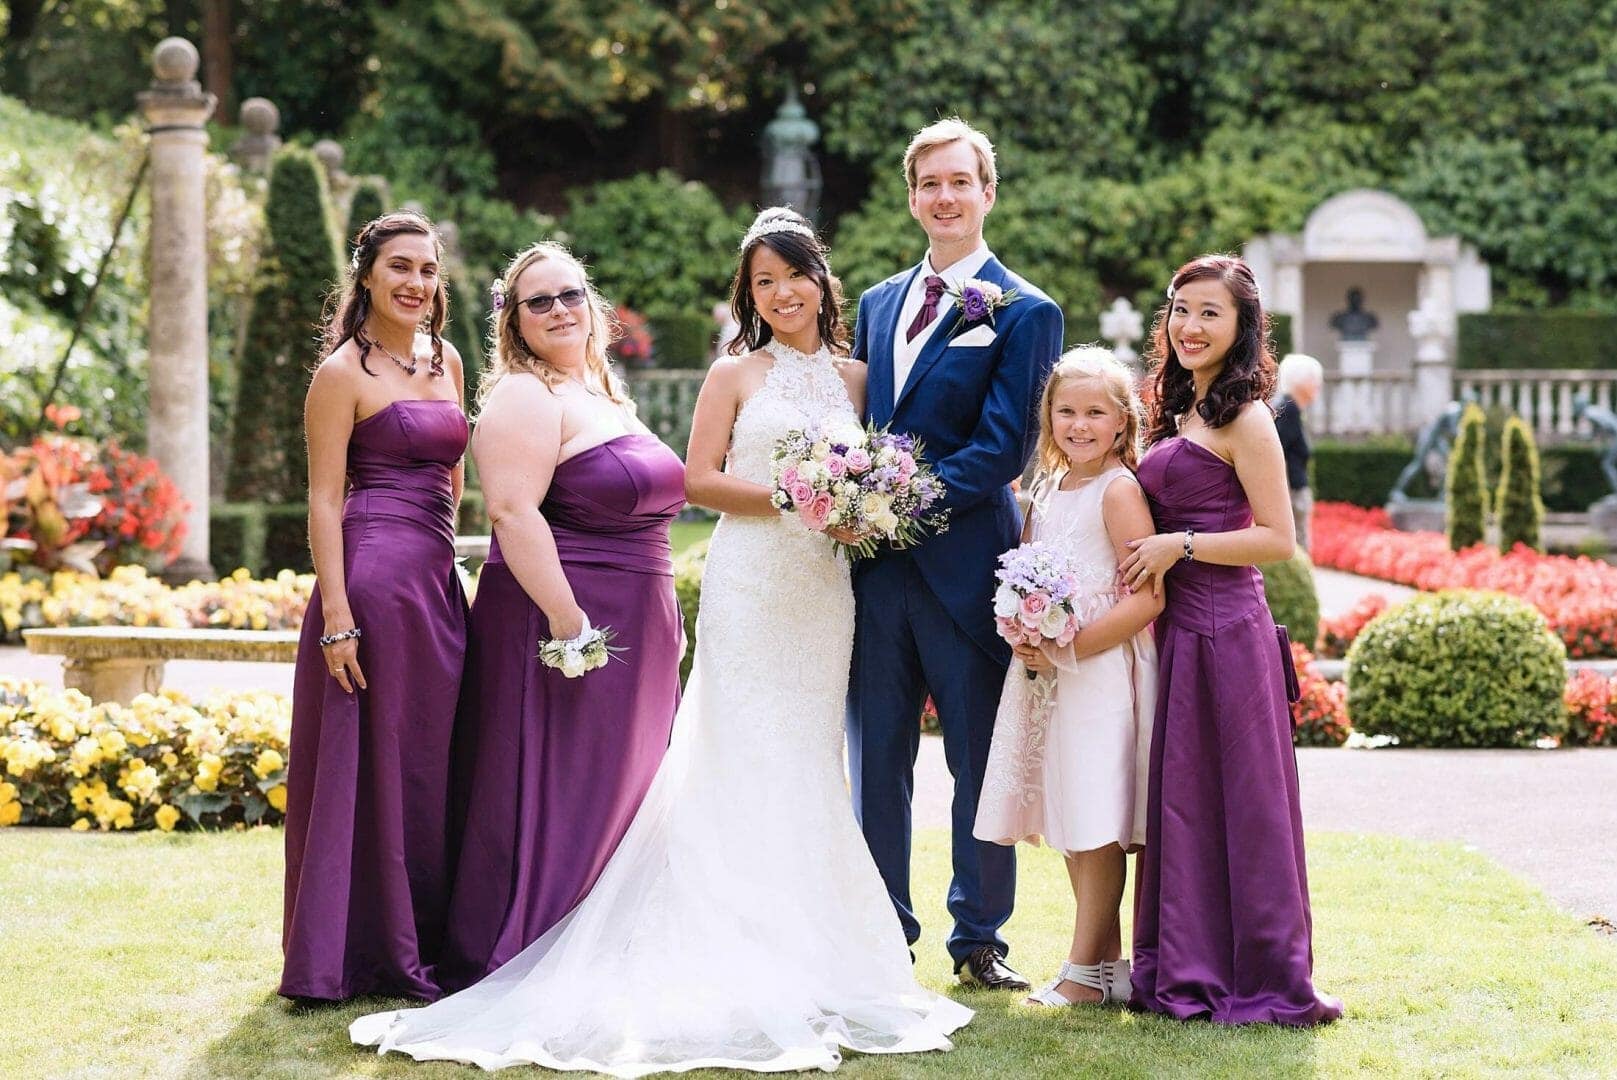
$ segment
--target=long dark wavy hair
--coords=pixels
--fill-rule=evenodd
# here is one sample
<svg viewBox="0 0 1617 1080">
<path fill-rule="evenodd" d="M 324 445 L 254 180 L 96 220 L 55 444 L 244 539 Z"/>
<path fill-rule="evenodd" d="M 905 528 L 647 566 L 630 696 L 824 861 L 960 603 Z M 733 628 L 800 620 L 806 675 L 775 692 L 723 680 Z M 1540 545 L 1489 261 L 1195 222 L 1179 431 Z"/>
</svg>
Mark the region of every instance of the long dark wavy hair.
<svg viewBox="0 0 1617 1080">
<path fill-rule="evenodd" d="M 1178 434 L 1179 418 L 1194 408 L 1210 427 L 1219 428 L 1233 421 L 1243 406 L 1254 400 L 1265 401 L 1271 396 L 1276 378 L 1276 366 L 1269 339 L 1269 322 L 1261 302 L 1259 288 L 1249 266 L 1237 257 L 1213 254 L 1201 256 L 1181 266 L 1172 277 L 1167 302 L 1158 310 L 1152 329 L 1151 359 L 1155 366 L 1154 391 L 1146 442 L 1148 446 Z M 1167 327 L 1176 293 L 1185 285 L 1203 279 L 1218 279 L 1228 289 L 1237 306 L 1237 333 L 1221 369 L 1201 402 L 1195 402 L 1195 387 L 1191 373 L 1182 367 L 1169 339 Z"/>
<path fill-rule="evenodd" d="M 328 357 L 350 338 L 358 345 L 361 368 L 368 374 L 376 375 L 366 364 L 373 344 L 363 328 L 372 306 L 369 289 L 362 282 L 372 269 L 381 250 L 388 241 L 400 235 L 423 235 L 431 238 L 440 267 L 432 300 L 417 330 L 428 333 L 432 346 L 430 368 L 432 376 L 442 376 L 444 372 L 442 331 L 448 317 L 449 301 L 445 276 L 442 271 L 443 245 L 436 228 L 426 216 L 411 210 L 400 210 L 384 214 L 364 224 L 355 235 L 353 255 L 342 281 L 328 302 L 322 335 L 323 357 Z"/>
<path fill-rule="evenodd" d="M 844 301 L 841 283 L 830 271 L 827 248 L 817 235 L 807 235 L 794 231 L 779 231 L 762 234 L 744 249 L 732 282 L 730 306 L 740 330 L 724 348 L 729 354 L 740 355 L 762 347 L 773 338 L 772 328 L 762 318 L 751 295 L 750 278 L 752 258 L 760 246 L 767 245 L 790 266 L 815 280 L 821 291 L 817 323 L 822 342 L 834 352 L 845 355 L 848 351 L 849 334 L 842 315 Z M 773 207 L 760 211 L 753 225 L 780 220 L 792 222 L 812 232 L 812 225 L 801 215 L 787 207 Z"/>
</svg>

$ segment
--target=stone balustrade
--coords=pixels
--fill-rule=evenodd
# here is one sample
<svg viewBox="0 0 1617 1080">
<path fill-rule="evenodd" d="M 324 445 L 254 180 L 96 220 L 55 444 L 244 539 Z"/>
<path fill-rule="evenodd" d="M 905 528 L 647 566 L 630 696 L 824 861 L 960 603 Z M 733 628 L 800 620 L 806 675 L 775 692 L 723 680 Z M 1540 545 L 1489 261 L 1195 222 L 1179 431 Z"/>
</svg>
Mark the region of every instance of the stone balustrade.
<svg viewBox="0 0 1617 1080">
<path fill-rule="evenodd" d="M 1510 410 L 1523 419 L 1540 442 L 1591 438 L 1590 424 L 1577 418 L 1575 401 L 1580 397 L 1608 409 L 1617 408 L 1617 371 L 1581 369 L 1544 370 L 1516 370 L 1460 371 L 1455 374 L 1456 397 L 1472 395 L 1485 407 L 1499 406 Z"/>
<path fill-rule="evenodd" d="M 1335 437 L 1350 437 L 1392 433 L 1411 433 L 1420 425 L 1415 412 L 1415 379 L 1413 373 L 1377 372 L 1355 375 L 1328 372 L 1321 395 L 1309 411 L 1309 426 L 1317 434 Z"/>
</svg>

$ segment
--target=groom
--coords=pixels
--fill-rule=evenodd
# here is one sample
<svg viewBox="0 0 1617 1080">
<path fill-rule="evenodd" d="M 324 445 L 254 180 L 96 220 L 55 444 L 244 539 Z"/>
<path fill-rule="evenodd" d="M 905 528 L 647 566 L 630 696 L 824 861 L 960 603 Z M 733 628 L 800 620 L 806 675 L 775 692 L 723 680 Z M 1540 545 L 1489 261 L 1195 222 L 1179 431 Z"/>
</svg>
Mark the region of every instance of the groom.
<svg viewBox="0 0 1617 1080">
<path fill-rule="evenodd" d="M 945 488 L 949 527 L 909 550 L 887 550 L 855 566 L 856 630 L 848 713 L 850 766 L 856 814 L 911 945 L 921 936 L 910 892 L 911 801 L 921 708 L 929 691 L 937 707 L 954 788 L 952 811 L 952 879 L 947 902 L 955 923 L 947 945 L 960 980 L 998 989 L 1029 989 L 1029 983 L 1005 962 L 1008 948 L 999 931 L 1013 910 L 1015 868 L 1014 849 L 973 839 L 973 828 L 999 697 L 1012 652 L 995 632 L 992 608 L 996 557 L 1019 542 L 1020 515 L 1009 485 L 1024 470 L 1037 434 L 1036 404 L 1043 381 L 1063 345 L 1063 317 L 1050 298 L 997 261 L 982 240 L 983 221 L 996 200 L 997 174 L 993 149 L 982 133 L 955 117 L 932 124 L 915 134 L 904 156 L 910 210 L 929 238 L 923 262 L 869 289 L 860 300 L 852 354 L 868 364 L 867 419 L 919 437 Z M 988 311 L 977 298 L 976 283 L 995 285 L 1010 300 Z M 972 285 L 971 304 L 959 298 Z"/>
</svg>

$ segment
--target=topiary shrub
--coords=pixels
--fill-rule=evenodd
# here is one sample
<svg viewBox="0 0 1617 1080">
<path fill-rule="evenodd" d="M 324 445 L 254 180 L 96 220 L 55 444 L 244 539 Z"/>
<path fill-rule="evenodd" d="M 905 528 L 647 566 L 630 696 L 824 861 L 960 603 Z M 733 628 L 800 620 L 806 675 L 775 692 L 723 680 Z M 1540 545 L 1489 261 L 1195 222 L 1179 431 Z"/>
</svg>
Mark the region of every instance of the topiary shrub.
<svg viewBox="0 0 1617 1080">
<path fill-rule="evenodd" d="M 370 221 L 382 215 L 386 210 L 383 191 L 380 183 L 375 177 L 367 177 L 358 182 L 349 205 L 345 236 L 348 246 L 348 253 L 352 255 L 355 236 L 361 227 Z"/>
<path fill-rule="evenodd" d="M 1503 431 L 1501 472 L 1495 500 L 1500 530 L 1500 550 L 1507 553 L 1518 543 L 1536 550 L 1543 550 L 1541 535 L 1544 511 L 1540 493 L 1540 468 L 1536 445 L 1530 429 L 1519 417 L 1511 417 Z"/>
<path fill-rule="evenodd" d="M 322 168 L 311 153 L 296 147 L 280 151 L 273 164 L 265 210 L 266 234 L 259 265 L 259 285 L 254 295 L 239 367 L 239 384 L 227 494 L 230 501 L 290 502 L 307 496 L 307 457 L 302 425 L 303 398 L 318 355 L 315 339 L 326 293 L 339 276 L 338 246 Z"/>
<path fill-rule="evenodd" d="M 697 620 L 703 575 L 709 544 L 706 540 L 694 544 L 675 559 L 675 585 L 676 597 L 682 613 L 687 644 L 685 653 L 681 661 L 680 676 L 682 687 L 689 677 L 695 656 Z"/>
<path fill-rule="evenodd" d="M 1474 405 L 1467 405 L 1462 415 L 1456 440 L 1449 458 L 1445 490 L 1447 509 L 1447 531 L 1450 550 L 1459 551 L 1482 542 L 1487 511 L 1487 496 L 1484 466 L 1484 445 L 1486 417 L 1482 409 Z"/>
<path fill-rule="evenodd" d="M 1568 724 L 1563 697 L 1566 651 L 1536 608 L 1503 594 L 1468 590 L 1450 590 L 1417 596 L 1376 618 L 1357 636 L 1346 657 L 1347 704 L 1353 727 L 1372 735 L 1394 736 L 1403 747 L 1524 747 L 1543 737 L 1559 737 Z"/>
<path fill-rule="evenodd" d="M 1276 623 L 1287 627 L 1290 638 L 1297 643 L 1312 647 L 1317 637 L 1320 618 L 1320 609 L 1313 573 L 1313 565 L 1306 550 L 1298 546 L 1291 559 L 1259 566 L 1270 612 Z"/>
</svg>

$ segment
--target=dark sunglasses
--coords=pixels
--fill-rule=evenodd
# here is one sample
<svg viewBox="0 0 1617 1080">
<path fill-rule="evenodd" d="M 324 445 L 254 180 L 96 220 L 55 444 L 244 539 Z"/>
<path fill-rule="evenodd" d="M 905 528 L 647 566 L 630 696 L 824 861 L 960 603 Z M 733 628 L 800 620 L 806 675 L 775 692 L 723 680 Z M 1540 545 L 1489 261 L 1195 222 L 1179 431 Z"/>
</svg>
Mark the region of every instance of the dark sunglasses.
<svg viewBox="0 0 1617 1080">
<path fill-rule="evenodd" d="M 577 308 L 587 301 L 587 291 L 582 288 L 572 288 L 555 295 L 538 294 L 519 301 L 534 316 L 542 315 L 550 311 L 556 301 L 560 300 L 567 308 Z"/>
</svg>

